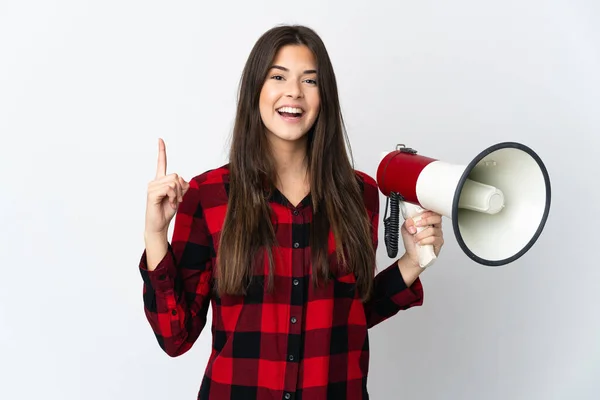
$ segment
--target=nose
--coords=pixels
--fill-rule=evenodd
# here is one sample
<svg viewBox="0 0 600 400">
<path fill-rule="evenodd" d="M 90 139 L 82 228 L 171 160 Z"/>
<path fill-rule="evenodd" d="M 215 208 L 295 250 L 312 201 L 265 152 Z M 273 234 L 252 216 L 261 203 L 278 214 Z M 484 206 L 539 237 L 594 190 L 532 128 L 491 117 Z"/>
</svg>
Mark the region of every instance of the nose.
<svg viewBox="0 0 600 400">
<path fill-rule="evenodd" d="M 301 98 L 303 94 L 301 84 L 295 80 L 291 79 L 290 79 L 287 86 L 286 91 L 288 97 L 297 98 Z"/>
</svg>

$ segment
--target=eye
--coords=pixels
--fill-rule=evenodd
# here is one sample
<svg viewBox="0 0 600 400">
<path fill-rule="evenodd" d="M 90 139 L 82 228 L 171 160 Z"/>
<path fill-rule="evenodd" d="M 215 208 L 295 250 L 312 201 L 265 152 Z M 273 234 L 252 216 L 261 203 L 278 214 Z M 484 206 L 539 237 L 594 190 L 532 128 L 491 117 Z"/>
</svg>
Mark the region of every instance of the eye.
<svg viewBox="0 0 600 400">
<path fill-rule="evenodd" d="M 317 81 L 313 79 L 308 79 L 304 81 L 312 85 L 317 85 Z"/>
<path fill-rule="evenodd" d="M 281 80 L 284 78 L 280 75 L 274 75 L 270 78 L 273 79 L 277 80 Z"/>
</svg>

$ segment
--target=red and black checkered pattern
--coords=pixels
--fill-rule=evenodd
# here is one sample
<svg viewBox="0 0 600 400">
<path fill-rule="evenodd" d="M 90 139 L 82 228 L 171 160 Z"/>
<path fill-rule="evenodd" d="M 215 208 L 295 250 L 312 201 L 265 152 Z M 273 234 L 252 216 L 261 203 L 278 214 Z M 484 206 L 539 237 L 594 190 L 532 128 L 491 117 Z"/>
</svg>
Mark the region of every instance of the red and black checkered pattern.
<svg viewBox="0 0 600 400">
<path fill-rule="evenodd" d="M 354 275 L 335 273 L 330 285 L 311 286 L 311 260 L 308 236 L 312 215 L 310 195 L 294 208 L 279 191 L 275 191 L 269 201 L 275 215 L 278 245 L 276 249 L 275 290 L 270 293 L 263 284 L 268 272 L 266 263 L 263 275 L 257 275 L 247 296 L 215 296 L 212 290 L 212 274 L 218 248 L 219 236 L 227 206 L 229 178 L 227 165 L 194 177 L 176 215 L 172 240 L 167 254 L 154 271 L 147 271 L 145 251 L 140 259 L 140 270 L 143 280 L 143 297 L 146 315 L 161 348 L 171 356 L 178 356 L 191 348 L 205 326 L 209 303 L 212 308 L 212 350 L 198 394 L 199 399 L 235 400 L 254 399 L 298 399 L 309 400 L 332 399 L 368 399 L 367 378 L 369 363 L 368 329 L 405 309 L 422 304 L 423 290 L 419 279 L 407 288 L 396 262 L 376 275 L 373 296 L 368 303 L 362 303 L 356 291 Z M 374 179 L 365 173 L 356 171 L 362 182 L 365 204 L 372 222 L 373 241 L 377 243 L 379 208 L 379 193 Z M 330 253 L 334 252 L 334 242 L 330 239 Z"/>
</svg>

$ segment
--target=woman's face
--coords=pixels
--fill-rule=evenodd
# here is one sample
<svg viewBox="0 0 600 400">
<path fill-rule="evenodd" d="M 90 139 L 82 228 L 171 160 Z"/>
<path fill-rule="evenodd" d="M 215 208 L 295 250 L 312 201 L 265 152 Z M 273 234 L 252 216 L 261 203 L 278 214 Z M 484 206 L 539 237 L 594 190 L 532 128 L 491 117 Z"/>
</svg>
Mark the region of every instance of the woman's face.
<svg viewBox="0 0 600 400">
<path fill-rule="evenodd" d="M 319 89 L 317 85 L 316 59 L 308 47 L 301 45 L 289 45 L 281 48 L 276 55 L 262 88 L 260 95 L 259 107 L 262 120 L 267 130 L 270 140 L 296 141 L 304 137 L 313 125 L 319 112 L 320 104 Z"/>
</svg>

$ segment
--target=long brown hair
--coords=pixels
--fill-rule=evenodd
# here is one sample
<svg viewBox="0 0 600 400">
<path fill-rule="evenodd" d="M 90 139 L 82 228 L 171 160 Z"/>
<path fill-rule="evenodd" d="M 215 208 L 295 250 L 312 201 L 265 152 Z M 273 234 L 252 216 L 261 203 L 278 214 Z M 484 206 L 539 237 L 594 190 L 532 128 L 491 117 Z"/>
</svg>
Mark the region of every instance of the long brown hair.
<svg viewBox="0 0 600 400">
<path fill-rule="evenodd" d="M 317 62 L 317 78 L 320 100 L 320 111 L 314 125 L 307 134 L 307 155 L 313 213 L 309 243 L 313 260 L 313 283 L 329 279 L 328 238 L 331 229 L 335 239 L 338 262 L 355 275 L 360 296 L 367 299 L 372 287 L 375 263 L 375 253 L 370 231 L 370 223 L 365 208 L 359 180 L 346 149 L 351 152 L 340 108 L 336 79 L 329 56 L 320 37 L 308 26 L 275 26 L 260 37 L 251 51 L 241 77 L 236 117 L 232 137 L 229 163 L 230 179 L 228 208 L 220 237 L 215 284 L 218 294 L 243 294 L 255 267 L 251 261 L 266 251 L 271 266 L 268 281 L 269 291 L 273 284 L 273 254 L 271 249 L 276 243 L 271 211 L 267 199 L 268 193 L 265 189 L 265 183 L 271 187 L 276 180 L 276 169 L 259 111 L 259 100 L 261 89 L 276 53 L 284 45 L 306 45 L 313 53 Z"/>
</svg>

